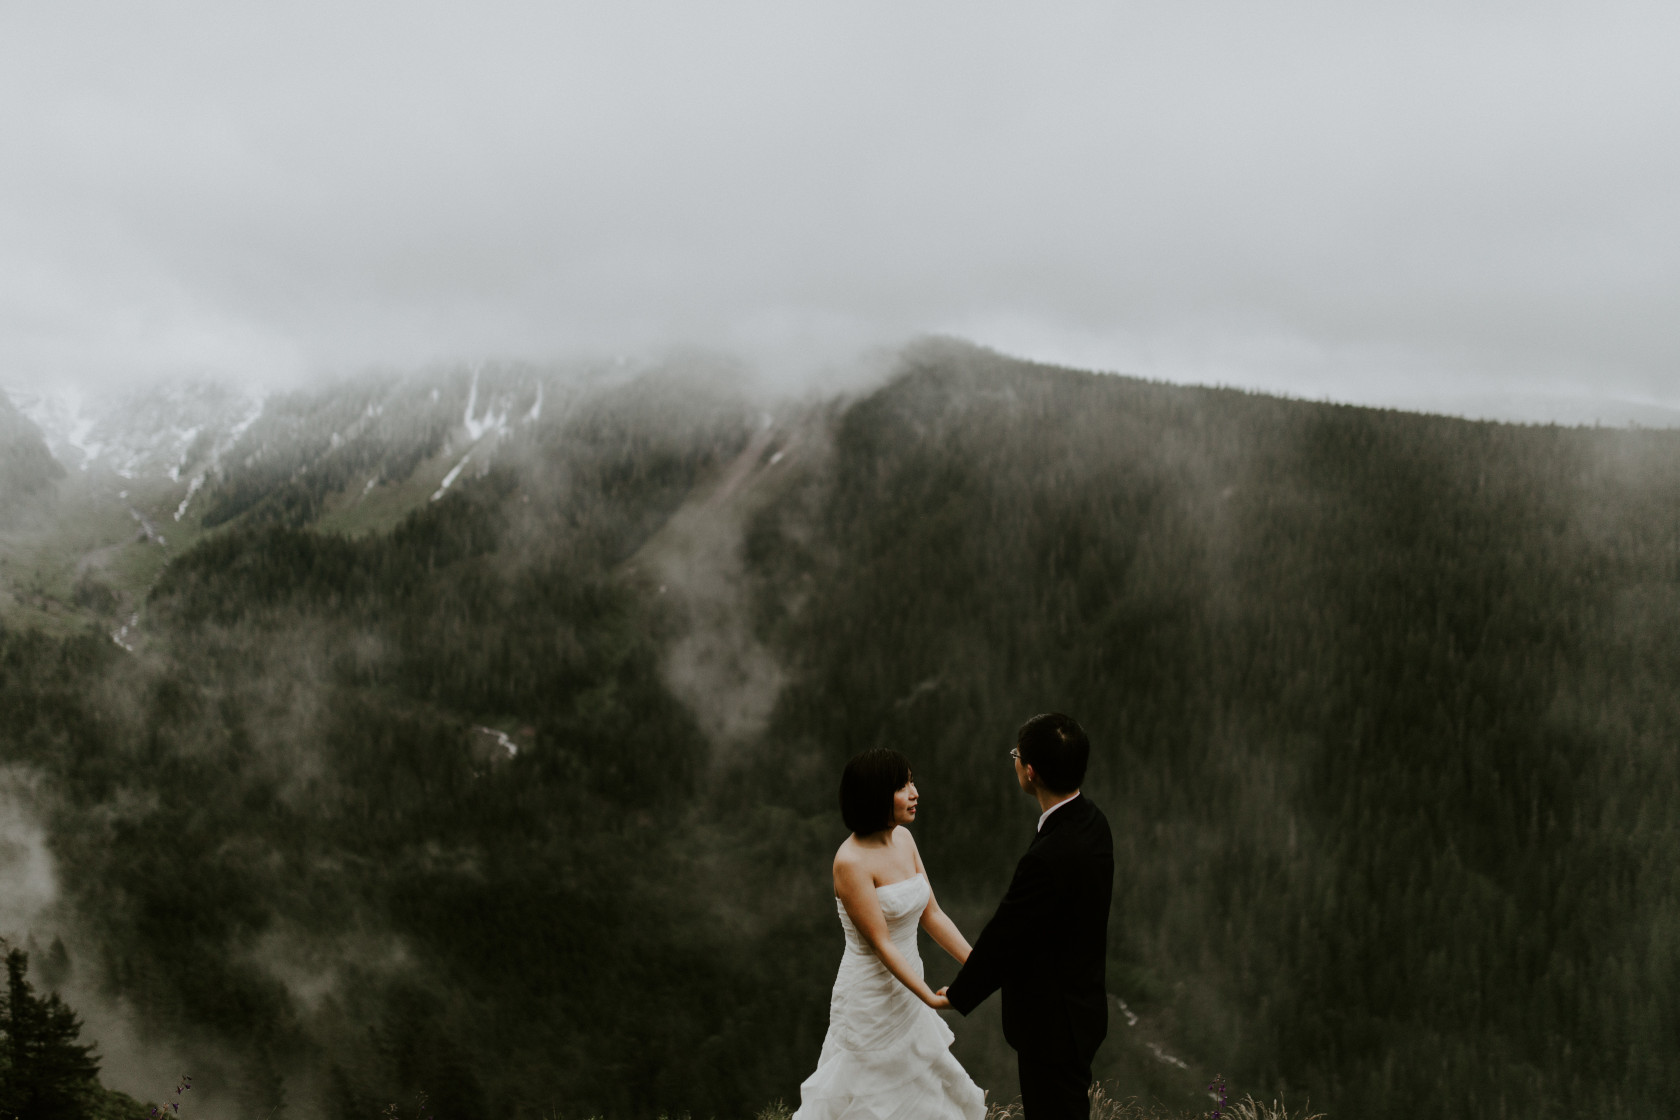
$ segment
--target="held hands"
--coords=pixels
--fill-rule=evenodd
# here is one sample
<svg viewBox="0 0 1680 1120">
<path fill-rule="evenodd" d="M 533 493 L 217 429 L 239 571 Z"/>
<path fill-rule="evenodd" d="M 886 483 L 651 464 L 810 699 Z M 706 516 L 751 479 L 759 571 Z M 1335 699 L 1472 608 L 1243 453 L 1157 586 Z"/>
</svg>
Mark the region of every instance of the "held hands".
<svg viewBox="0 0 1680 1120">
<path fill-rule="evenodd" d="M 947 987 L 942 987 L 932 994 L 931 998 L 924 997 L 924 1001 L 932 1008 L 936 1010 L 945 1010 L 950 1009 L 951 1005 L 946 995 Z"/>
</svg>

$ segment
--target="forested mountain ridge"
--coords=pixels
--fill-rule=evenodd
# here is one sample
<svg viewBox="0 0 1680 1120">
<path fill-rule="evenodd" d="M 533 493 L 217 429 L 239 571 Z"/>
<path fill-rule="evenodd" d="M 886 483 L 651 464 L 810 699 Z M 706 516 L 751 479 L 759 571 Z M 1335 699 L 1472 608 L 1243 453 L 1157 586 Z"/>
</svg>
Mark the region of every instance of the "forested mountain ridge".
<svg viewBox="0 0 1680 1120">
<path fill-rule="evenodd" d="M 404 441 L 445 469 L 463 452 L 460 399 L 412 438 L 368 437 L 325 486 L 290 468 L 205 482 L 201 513 L 245 503 L 163 567 L 147 603 L 149 643 L 131 655 L 98 630 L 62 638 L 11 628 L 0 651 L 0 752 L 33 780 L 61 891 L 33 920 L 65 934 L 71 998 L 126 1000 L 150 1032 L 129 1054 L 190 1057 L 207 1109 L 357 1117 L 423 1087 L 444 1115 L 743 1114 L 795 1091 L 819 1048 L 838 942 L 825 870 L 839 833 L 831 792 L 844 757 L 881 742 L 911 755 L 926 805 L 917 835 L 942 900 L 972 935 L 1002 888 L 1033 821 L 1002 754 L 1024 715 L 1058 706 L 1081 718 L 1098 746 L 1087 790 L 1114 822 L 1119 870 L 1111 934 L 1112 1024 L 1099 1075 L 1186 1107 L 1216 1068 L 1243 1091 L 1285 1088 L 1338 1116 L 1649 1115 L 1678 1089 L 1669 1056 L 1680 1049 L 1674 738 L 1680 670 L 1680 441 L 1673 433 L 1514 427 L 1161 385 L 1028 365 L 953 343 L 913 347 L 890 382 L 856 398 L 771 409 L 679 379 L 601 387 L 514 429 L 483 474 L 463 469 L 445 493 L 350 535 L 331 520 Z M 1012 1095 L 1009 1060 L 984 1015 L 957 1025 L 959 1053 L 981 1084 Z M 327 439 L 301 420 L 290 430 L 331 456 L 368 403 L 297 398 L 290 415 L 343 410 Z M 508 390 L 507 416 L 526 417 L 537 398 Z"/>
<path fill-rule="evenodd" d="M 1676 1083 L 1676 861 L 1676 685 L 1680 680 L 1680 439 L 1673 433 L 1522 428 L 1099 378 L 934 348 L 840 422 L 833 487 L 816 535 L 829 551 L 785 545 L 769 511 L 750 539 L 768 571 L 821 563 L 821 599 L 781 640 L 812 662 L 783 697 L 769 740 L 833 742 L 828 767 L 851 746 L 903 734 L 961 810 L 923 825 L 930 865 L 999 882 L 1019 841 L 996 823 L 1011 818 L 1011 790 L 973 770 L 977 743 L 999 745 L 1016 712 L 1058 705 L 1078 713 L 1102 745 L 1088 790 L 1109 808 L 1121 849 L 1115 915 L 1117 989 L 1135 1004 L 1167 1010 L 1185 1047 L 1274 1084 L 1311 1087 L 1315 1102 L 1368 1115 L 1492 1115 L 1502 1108 L 1604 1116 Z"/>
<path fill-rule="evenodd" d="M 563 416 L 577 399 L 625 375 L 613 367 L 482 366 L 369 375 L 326 388 L 254 396 L 210 381 L 146 386 L 81 400 L 19 395 L 33 444 L 0 430 L 0 452 L 37 455 L 61 481 L 48 500 L 0 515 L 0 620 L 63 635 L 97 619 L 126 646 L 144 639 L 145 596 L 167 562 L 225 526 L 263 524 L 305 525 L 351 535 L 390 529 L 412 510 L 442 496 L 458 479 L 477 477 L 544 416 Z"/>
</svg>

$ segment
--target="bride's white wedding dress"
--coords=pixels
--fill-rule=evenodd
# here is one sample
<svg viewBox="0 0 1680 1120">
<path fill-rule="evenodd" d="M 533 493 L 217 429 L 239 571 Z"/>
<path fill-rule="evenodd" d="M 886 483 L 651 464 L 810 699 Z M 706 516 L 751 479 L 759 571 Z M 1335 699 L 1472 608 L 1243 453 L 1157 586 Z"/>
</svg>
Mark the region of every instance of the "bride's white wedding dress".
<svg viewBox="0 0 1680 1120">
<path fill-rule="evenodd" d="M 982 1120 L 985 1112 L 984 1095 L 948 1050 L 954 1036 L 939 1016 L 891 974 L 856 928 L 839 899 L 835 899 L 847 942 L 831 997 L 829 1026 L 816 1071 L 801 1085 L 801 1104 L 793 1120 Z M 932 891 L 921 874 L 876 889 L 891 939 L 919 976 L 923 973 L 915 932 Z"/>
</svg>

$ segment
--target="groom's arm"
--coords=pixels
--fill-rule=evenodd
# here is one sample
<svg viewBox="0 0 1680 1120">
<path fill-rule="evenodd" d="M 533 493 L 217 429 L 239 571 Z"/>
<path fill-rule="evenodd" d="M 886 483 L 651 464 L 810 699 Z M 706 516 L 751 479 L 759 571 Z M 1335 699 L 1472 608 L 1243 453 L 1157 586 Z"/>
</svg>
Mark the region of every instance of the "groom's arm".
<svg viewBox="0 0 1680 1120">
<path fill-rule="evenodd" d="M 1043 860 L 1030 852 L 1019 862 L 1005 897 L 982 931 L 968 959 L 946 991 L 950 1004 L 965 1016 L 1001 986 L 1009 970 L 1019 965 L 1030 941 L 1029 935 L 1035 921 L 1041 920 L 1055 887 L 1053 875 Z"/>
</svg>

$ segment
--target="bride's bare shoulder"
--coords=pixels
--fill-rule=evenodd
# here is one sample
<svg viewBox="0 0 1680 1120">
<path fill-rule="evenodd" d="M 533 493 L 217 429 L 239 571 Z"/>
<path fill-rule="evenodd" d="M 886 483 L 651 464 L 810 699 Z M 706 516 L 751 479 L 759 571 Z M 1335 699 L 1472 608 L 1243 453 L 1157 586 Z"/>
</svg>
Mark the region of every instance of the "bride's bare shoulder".
<svg viewBox="0 0 1680 1120">
<path fill-rule="evenodd" d="M 846 867 L 854 867 L 859 865 L 864 857 L 864 853 L 849 835 L 837 848 L 834 859 L 834 866 L 836 870 Z"/>
<path fill-rule="evenodd" d="M 848 838 L 836 852 L 833 864 L 833 877 L 836 896 L 842 896 L 862 890 L 865 886 L 873 884 L 875 877 L 869 855 L 862 847 L 853 843 Z"/>
</svg>

